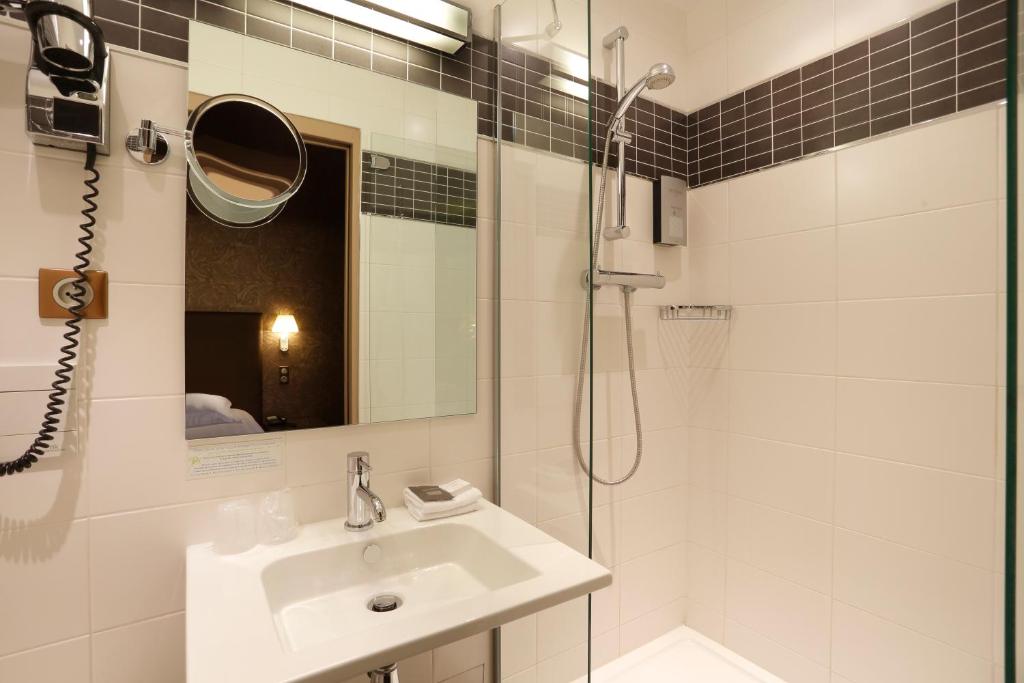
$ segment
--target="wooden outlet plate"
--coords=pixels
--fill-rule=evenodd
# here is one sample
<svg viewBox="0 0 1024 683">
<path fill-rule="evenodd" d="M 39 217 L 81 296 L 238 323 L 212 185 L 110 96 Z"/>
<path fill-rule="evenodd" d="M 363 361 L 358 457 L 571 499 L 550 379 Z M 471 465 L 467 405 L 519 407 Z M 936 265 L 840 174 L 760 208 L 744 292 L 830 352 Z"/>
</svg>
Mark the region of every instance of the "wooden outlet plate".
<svg viewBox="0 0 1024 683">
<path fill-rule="evenodd" d="M 69 319 L 73 317 L 69 310 L 61 306 L 54 297 L 58 284 L 67 279 L 73 279 L 77 277 L 74 271 L 69 269 L 46 269 L 40 268 L 38 277 L 39 295 L 39 316 L 43 319 Z M 87 281 L 93 292 L 93 299 L 82 309 L 82 317 L 88 319 L 106 319 L 108 315 L 108 274 L 104 271 L 86 271 Z"/>
</svg>

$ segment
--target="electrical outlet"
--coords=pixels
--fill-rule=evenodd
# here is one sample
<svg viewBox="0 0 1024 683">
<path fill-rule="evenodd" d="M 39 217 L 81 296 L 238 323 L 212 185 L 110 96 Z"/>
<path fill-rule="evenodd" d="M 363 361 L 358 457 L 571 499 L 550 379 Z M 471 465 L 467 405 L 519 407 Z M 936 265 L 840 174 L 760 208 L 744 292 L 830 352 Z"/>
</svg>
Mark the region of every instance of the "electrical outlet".
<svg viewBox="0 0 1024 683">
<path fill-rule="evenodd" d="M 69 319 L 73 317 L 69 309 L 76 304 L 71 296 L 75 289 L 74 284 L 78 277 L 73 270 L 55 269 L 39 269 L 38 285 L 39 289 L 39 317 L 45 319 Z M 85 303 L 81 316 L 88 319 L 106 319 L 108 315 L 108 274 L 103 271 L 86 271 L 87 281 L 84 286 L 85 292 L 82 298 Z"/>
<path fill-rule="evenodd" d="M 290 380 L 290 370 L 289 366 L 279 366 L 279 383 L 284 384 L 288 384 Z"/>
</svg>

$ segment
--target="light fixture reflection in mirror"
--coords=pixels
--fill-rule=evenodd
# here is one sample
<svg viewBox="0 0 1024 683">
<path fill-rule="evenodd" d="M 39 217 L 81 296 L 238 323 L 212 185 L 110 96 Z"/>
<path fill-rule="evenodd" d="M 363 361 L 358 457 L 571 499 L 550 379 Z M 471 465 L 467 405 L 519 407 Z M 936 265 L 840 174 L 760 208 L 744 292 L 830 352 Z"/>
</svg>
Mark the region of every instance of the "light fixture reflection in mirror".
<svg viewBox="0 0 1024 683">
<path fill-rule="evenodd" d="M 281 352 L 287 352 L 289 348 L 289 341 L 290 335 L 297 333 L 299 330 L 295 317 L 290 314 L 279 314 L 276 318 L 271 331 L 279 336 L 279 347 Z"/>
</svg>

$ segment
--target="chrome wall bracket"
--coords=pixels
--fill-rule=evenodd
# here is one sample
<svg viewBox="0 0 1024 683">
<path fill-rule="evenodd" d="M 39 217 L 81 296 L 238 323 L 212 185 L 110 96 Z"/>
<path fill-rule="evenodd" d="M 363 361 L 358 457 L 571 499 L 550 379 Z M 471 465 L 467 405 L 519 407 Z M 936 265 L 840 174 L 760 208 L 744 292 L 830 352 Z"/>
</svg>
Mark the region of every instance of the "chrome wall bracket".
<svg viewBox="0 0 1024 683">
<path fill-rule="evenodd" d="M 188 132 L 163 127 L 155 124 L 150 120 L 142 119 L 139 127 L 131 130 L 125 138 L 125 147 L 131 157 L 138 162 L 147 165 L 157 165 L 163 163 L 169 155 L 170 151 L 167 136 L 172 136 L 188 139 Z"/>
</svg>

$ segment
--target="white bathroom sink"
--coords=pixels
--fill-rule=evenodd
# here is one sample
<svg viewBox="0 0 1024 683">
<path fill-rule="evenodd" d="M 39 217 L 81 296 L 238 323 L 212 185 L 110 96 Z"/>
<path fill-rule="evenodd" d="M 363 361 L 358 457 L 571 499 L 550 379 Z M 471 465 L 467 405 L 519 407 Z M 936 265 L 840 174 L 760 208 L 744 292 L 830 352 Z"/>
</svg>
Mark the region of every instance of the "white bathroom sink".
<svg viewBox="0 0 1024 683">
<path fill-rule="evenodd" d="M 187 555 L 187 662 L 189 683 L 281 683 L 293 681 L 335 682 L 491 628 L 609 585 L 612 574 L 605 568 L 495 506 L 483 502 L 480 511 L 430 523 L 415 523 L 403 508 L 388 510 L 388 520 L 366 532 L 347 532 L 341 519 L 304 526 L 297 539 L 277 546 L 261 546 L 237 555 L 218 555 L 209 544 L 190 546 Z M 396 595 L 401 605 L 389 612 L 372 612 L 369 603 L 378 595 Z"/>
</svg>

